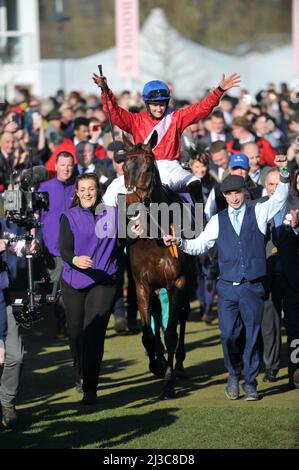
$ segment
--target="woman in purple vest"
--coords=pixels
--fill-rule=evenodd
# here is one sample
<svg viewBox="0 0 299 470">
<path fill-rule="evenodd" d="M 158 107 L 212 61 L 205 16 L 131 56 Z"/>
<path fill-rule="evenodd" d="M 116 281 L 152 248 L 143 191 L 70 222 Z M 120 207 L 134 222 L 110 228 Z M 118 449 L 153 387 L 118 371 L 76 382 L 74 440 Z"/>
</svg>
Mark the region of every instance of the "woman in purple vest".
<svg viewBox="0 0 299 470">
<path fill-rule="evenodd" d="M 66 315 L 71 351 L 74 362 L 76 378 L 76 388 L 79 392 L 81 383 L 83 392 L 83 404 L 95 404 L 97 400 L 97 389 L 99 373 L 104 350 L 104 343 L 106 331 L 116 294 L 116 280 L 118 267 L 117 244 L 117 214 L 116 209 L 101 204 L 102 197 L 98 177 L 93 173 L 77 176 L 74 199 L 70 209 L 62 215 L 60 227 L 60 250 L 64 265 L 62 277 L 62 292 Z"/>
</svg>

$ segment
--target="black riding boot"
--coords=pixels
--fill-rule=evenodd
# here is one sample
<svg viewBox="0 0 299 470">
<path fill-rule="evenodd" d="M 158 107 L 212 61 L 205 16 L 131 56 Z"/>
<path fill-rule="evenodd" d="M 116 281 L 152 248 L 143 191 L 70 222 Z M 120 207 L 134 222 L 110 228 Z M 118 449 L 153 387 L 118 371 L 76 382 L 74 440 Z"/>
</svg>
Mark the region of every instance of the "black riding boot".
<svg viewBox="0 0 299 470">
<path fill-rule="evenodd" d="M 202 189 L 202 185 L 200 181 L 198 180 L 196 181 L 194 181 L 189 184 L 186 189 L 190 193 L 194 203 L 202 203 L 203 201 Z"/>
<path fill-rule="evenodd" d="M 202 203 L 203 205 L 203 199 L 202 186 L 201 181 L 197 180 L 192 182 L 187 186 L 187 190 L 190 194 L 193 200 L 194 204 L 198 203 Z M 203 228 L 205 227 L 207 222 L 205 217 L 204 210 L 202 214 L 203 220 Z M 194 221 L 192 221 L 192 230 L 194 227 Z"/>
</svg>

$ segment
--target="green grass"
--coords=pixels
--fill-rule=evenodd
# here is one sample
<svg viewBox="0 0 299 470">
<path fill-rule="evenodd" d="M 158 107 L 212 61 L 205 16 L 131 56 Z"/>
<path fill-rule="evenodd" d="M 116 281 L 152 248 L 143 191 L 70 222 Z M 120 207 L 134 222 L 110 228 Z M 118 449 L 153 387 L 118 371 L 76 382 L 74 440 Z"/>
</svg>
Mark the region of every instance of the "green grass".
<svg viewBox="0 0 299 470">
<path fill-rule="evenodd" d="M 108 332 L 103 366 L 99 388 L 99 405 L 91 407 L 83 407 L 80 403 L 80 395 L 73 389 L 73 374 L 69 351 L 67 346 L 52 339 L 55 321 L 50 315 L 26 334 L 25 342 L 27 350 L 18 407 L 19 423 L 17 431 L 4 431 L 0 433 L 0 448 L 47 449 L 53 448 L 112 449 L 122 448 L 127 449 L 189 449 L 246 448 L 250 449 L 267 448 L 299 448 L 299 394 L 298 390 L 288 391 L 285 363 L 285 343 L 283 350 L 283 367 L 279 374 L 279 380 L 273 384 L 263 384 L 260 374 L 258 388 L 262 399 L 258 402 L 246 402 L 242 399 L 233 402 L 226 399 L 224 392 L 226 380 L 217 325 L 209 326 L 197 321 L 195 312 L 187 325 L 187 356 L 185 364 L 189 379 L 177 381 L 177 399 L 162 401 L 157 400 L 163 382 L 154 378 L 147 370 L 147 358 L 142 347 L 140 335 L 116 336 L 111 322 Z"/>
</svg>

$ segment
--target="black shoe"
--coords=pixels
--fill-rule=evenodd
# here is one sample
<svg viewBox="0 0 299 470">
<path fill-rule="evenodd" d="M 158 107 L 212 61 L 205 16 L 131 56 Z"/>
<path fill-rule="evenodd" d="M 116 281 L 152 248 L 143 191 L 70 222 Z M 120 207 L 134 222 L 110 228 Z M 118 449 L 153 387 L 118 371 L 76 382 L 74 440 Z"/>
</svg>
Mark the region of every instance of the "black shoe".
<svg viewBox="0 0 299 470">
<path fill-rule="evenodd" d="M 117 334 L 124 333 L 126 332 L 127 325 L 127 321 L 126 318 L 122 317 L 117 317 L 115 320 L 114 325 L 114 329 Z"/>
<path fill-rule="evenodd" d="M 214 313 L 210 311 L 211 312 L 206 313 L 206 312 L 203 314 L 201 318 L 206 324 L 211 325 L 213 321 L 217 318 L 217 314 Z"/>
<path fill-rule="evenodd" d="M 137 320 L 135 319 L 128 319 L 128 330 L 132 333 L 139 333 L 141 330 L 141 328 Z"/>
<path fill-rule="evenodd" d="M 84 392 L 83 399 L 82 398 L 82 403 L 85 405 L 95 405 L 98 401 L 97 394 L 94 392 Z"/>
<path fill-rule="evenodd" d="M 55 339 L 56 339 L 60 341 L 67 341 L 69 339 L 68 336 L 67 331 L 65 327 L 60 327 L 62 328 L 57 328 L 55 335 Z"/>
<path fill-rule="evenodd" d="M 293 390 L 297 388 L 295 386 L 293 380 L 290 379 L 288 383 L 288 388 L 289 390 Z"/>
<path fill-rule="evenodd" d="M 2 404 L 2 424 L 5 428 L 9 428 L 11 429 L 15 427 L 17 423 L 17 415 L 16 411 L 15 406 L 11 405 L 12 406 L 3 406 Z"/>
<path fill-rule="evenodd" d="M 202 185 L 200 181 L 199 180 L 191 182 L 188 186 L 187 184 L 187 190 L 190 194 L 195 204 L 196 203 L 201 203 L 203 202 Z"/>
<path fill-rule="evenodd" d="M 272 370 L 266 370 L 263 378 L 263 382 L 275 382 L 277 381 L 276 374 L 278 373 Z"/>
</svg>

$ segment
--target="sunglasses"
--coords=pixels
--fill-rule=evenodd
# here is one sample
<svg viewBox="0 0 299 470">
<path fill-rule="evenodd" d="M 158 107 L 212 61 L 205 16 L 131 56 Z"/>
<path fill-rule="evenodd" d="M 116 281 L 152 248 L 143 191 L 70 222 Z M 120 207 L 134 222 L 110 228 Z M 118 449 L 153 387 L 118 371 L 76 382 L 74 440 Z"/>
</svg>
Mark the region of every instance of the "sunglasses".
<svg viewBox="0 0 299 470">
<path fill-rule="evenodd" d="M 146 96 L 147 99 L 154 100 L 158 98 L 164 98 L 168 99 L 170 98 L 170 94 L 167 90 L 161 89 L 157 89 L 159 90 L 154 90 L 148 93 Z"/>
</svg>

